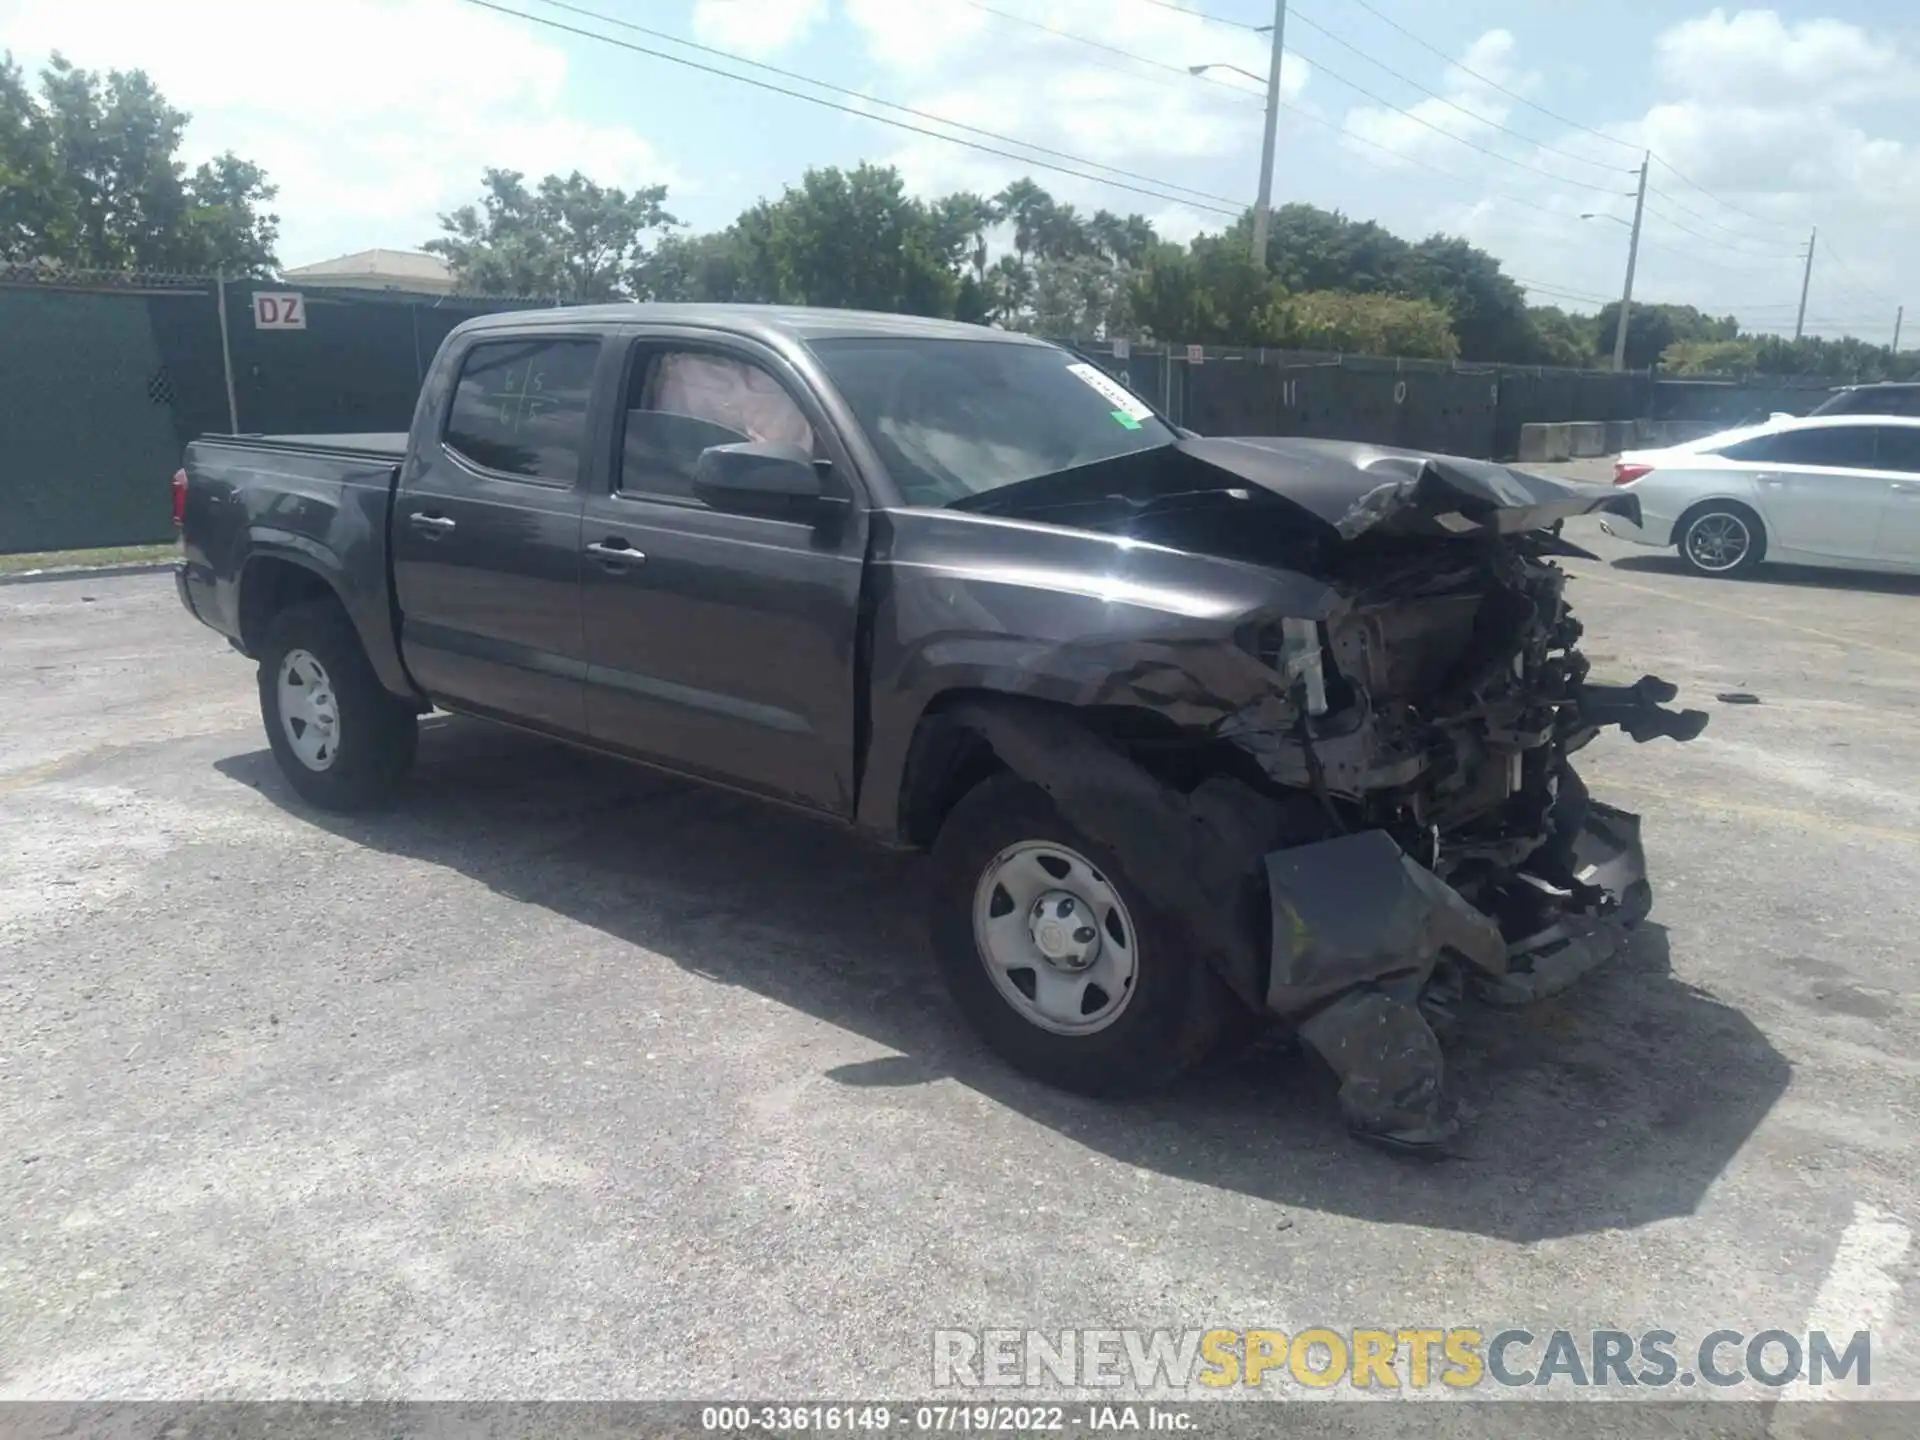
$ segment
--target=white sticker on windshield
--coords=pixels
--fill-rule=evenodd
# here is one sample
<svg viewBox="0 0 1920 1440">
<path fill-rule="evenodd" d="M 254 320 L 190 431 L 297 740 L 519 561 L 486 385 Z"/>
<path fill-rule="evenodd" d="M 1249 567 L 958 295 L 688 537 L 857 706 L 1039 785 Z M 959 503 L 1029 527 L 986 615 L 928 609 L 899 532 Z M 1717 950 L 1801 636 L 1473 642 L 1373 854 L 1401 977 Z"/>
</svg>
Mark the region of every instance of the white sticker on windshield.
<svg viewBox="0 0 1920 1440">
<path fill-rule="evenodd" d="M 1086 363 L 1074 363 L 1067 367 L 1068 371 L 1107 400 L 1117 413 L 1136 423 L 1153 415 L 1151 408 L 1094 365 Z"/>
</svg>

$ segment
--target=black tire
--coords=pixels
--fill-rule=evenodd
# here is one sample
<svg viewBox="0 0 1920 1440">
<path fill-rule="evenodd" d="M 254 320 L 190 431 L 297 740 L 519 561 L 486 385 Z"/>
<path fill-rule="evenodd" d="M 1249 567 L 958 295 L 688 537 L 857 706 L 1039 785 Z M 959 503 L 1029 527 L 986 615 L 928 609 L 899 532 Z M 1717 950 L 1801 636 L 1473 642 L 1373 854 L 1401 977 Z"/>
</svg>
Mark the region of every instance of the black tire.
<svg viewBox="0 0 1920 1440">
<path fill-rule="evenodd" d="M 303 799 L 324 810 L 349 811 L 376 808 L 390 802 L 413 763 L 418 735 L 417 710 L 387 692 L 376 676 L 350 620 L 335 601 L 316 601 L 288 608 L 271 619 L 259 651 L 258 685 L 262 715 L 269 742 L 284 778 Z M 321 769 L 302 759 L 282 719 L 279 680 L 288 655 L 303 651 L 323 667 L 337 714 L 337 728 Z"/>
<path fill-rule="evenodd" d="M 1013 775 L 998 775 L 972 789 L 947 816 L 932 849 L 931 938 L 936 961 L 962 1014 L 992 1049 L 1020 1071 L 1060 1088 L 1091 1095 L 1118 1096 L 1153 1092 L 1257 1030 L 1238 1000 L 1195 954 L 1178 926 L 1155 914 L 1111 850 L 1079 834 L 1061 816 L 1045 792 Z M 988 868 L 1007 847 L 1034 840 L 1053 842 L 1077 852 L 1101 871 L 1118 894 L 1137 930 L 1133 992 L 1122 1012 L 1105 1028 L 1089 1034 L 1056 1034 L 1027 1019 L 997 988 L 974 936 L 975 892 Z"/>
<path fill-rule="evenodd" d="M 1713 501 L 1704 503 L 1685 513 L 1675 527 L 1675 548 L 1684 565 L 1693 573 L 1710 578 L 1724 578 L 1751 573 L 1764 559 L 1767 542 L 1765 526 L 1758 515 L 1747 506 L 1731 501 Z M 1710 563 L 1694 552 L 1708 548 L 1701 542 L 1713 526 L 1723 535 L 1745 535 L 1736 559 L 1729 556 L 1730 563 Z"/>
</svg>

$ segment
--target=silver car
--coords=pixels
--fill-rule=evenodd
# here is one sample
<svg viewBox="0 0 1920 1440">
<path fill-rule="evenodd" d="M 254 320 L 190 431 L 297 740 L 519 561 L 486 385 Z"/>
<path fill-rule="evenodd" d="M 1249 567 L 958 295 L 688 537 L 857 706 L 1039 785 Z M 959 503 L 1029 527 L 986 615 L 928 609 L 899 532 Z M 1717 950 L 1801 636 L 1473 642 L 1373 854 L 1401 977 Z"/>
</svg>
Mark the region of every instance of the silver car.
<svg viewBox="0 0 1920 1440">
<path fill-rule="evenodd" d="M 1673 547 L 1691 570 L 1710 577 L 1742 574 L 1767 561 L 1855 570 L 1920 573 L 1920 417 L 1846 414 L 1777 420 L 1669 448 L 1622 453 L 1616 464 L 1615 483 L 1640 498 L 1641 523 L 1610 514 L 1601 523 L 1608 533 L 1658 548 Z"/>
</svg>

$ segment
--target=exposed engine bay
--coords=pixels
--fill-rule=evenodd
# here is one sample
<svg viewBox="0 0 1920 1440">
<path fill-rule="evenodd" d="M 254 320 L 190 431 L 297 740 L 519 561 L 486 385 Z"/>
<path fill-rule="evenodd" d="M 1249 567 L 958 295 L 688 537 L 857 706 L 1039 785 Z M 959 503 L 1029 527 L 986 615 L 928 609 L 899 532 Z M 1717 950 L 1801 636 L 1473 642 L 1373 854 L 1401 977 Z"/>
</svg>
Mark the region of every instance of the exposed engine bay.
<svg viewBox="0 0 1920 1440">
<path fill-rule="evenodd" d="M 1187 441 L 1173 472 L 1153 476 L 1137 461 L 998 502 L 995 508 L 1293 569 L 1326 583 L 1331 598 L 1318 614 L 1269 617 L 1236 639 L 1273 680 L 1262 694 L 1240 689 L 1210 715 L 1189 700 L 1179 712 L 1188 736 L 1250 756 L 1258 771 L 1244 780 L 1215 776 L 1190 789 L 1125 776 L 1101 759 L 1076 780 L 1062 734 L 1006 735 L 1007 717 L 980 722 L 1009 765 L 1046 785 L 1074 821 L 1117 845 L 1136 873 L 1166 876 L 1160 896 L 1216 948 L 1210 960 L 1243 996 L 1257 974 L 1260 1005 L 1290 1024 L 1336 1071 L 1348 1124 L 1365 1137 L 1415 1149 L 1442 1145 L 1457 1127 L 1434 1027 L 1469 993 L 1490 1004 L 1522 1004 L 1560 991 L 1612 955 L 1652 903 L 1635 816 L 1592 799 L 1570 761 L 1606 727 L 1619 726 L 1636 741 L 1696 738 L 1708 716 L 1664 708 L 1677 688 L 1649 675 L 1628 686 L 1594 682 L 1556 556 L 1585 553 L 1558 537 L 1558 521 L 1632 498 L 1489 464 L 1318 442 Z M 1235 954 L 1248 868 L 1255 872 L 1266 954 Z M 1116 811 L 1112 789 L 1140 791 Z"/>
</svg>

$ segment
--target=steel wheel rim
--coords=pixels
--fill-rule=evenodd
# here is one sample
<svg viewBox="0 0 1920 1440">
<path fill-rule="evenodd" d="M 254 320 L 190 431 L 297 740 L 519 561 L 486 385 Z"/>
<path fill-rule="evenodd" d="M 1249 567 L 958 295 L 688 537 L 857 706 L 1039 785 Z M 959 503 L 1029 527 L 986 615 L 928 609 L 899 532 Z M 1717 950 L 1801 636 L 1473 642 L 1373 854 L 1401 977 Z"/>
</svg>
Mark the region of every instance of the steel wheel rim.
<svg viewBox="0 0 1920 1440">
<path fill-rule="evenodd" d="M 1123 1015 L 1137 987 L 1137 934 L 1126 906 L 1115 887 L 1095 865 L 1070 847 L 1031 839 L 1004 848 L 984 870 L 976 888 L 972 919 L 977 952 L 998 993 L 1029 1023 L 1056 1035 L 1090 1035 L 1107 1029 Z"/>
<path fill-rule="evenodd" d="M 330 678 L 324 666 L 308 651 L 296 648 L 283 656 L 277 679 L 277 696 L 281 729 L 293 753 L 306 768 L 319 773 L 329 769 L 337 757 L 340 729 L 338 705 Z"/>
<path fill-rule="evenodd" d="M 1717 573 L 1733 569 L 1743 561 L 1751 550 L 1751 531 L 1738 515 L 1722 511 L 1701 515 L 1688 529 L 1685 541 L 1688 557 L 1701 569 Z"/>
</svg>

